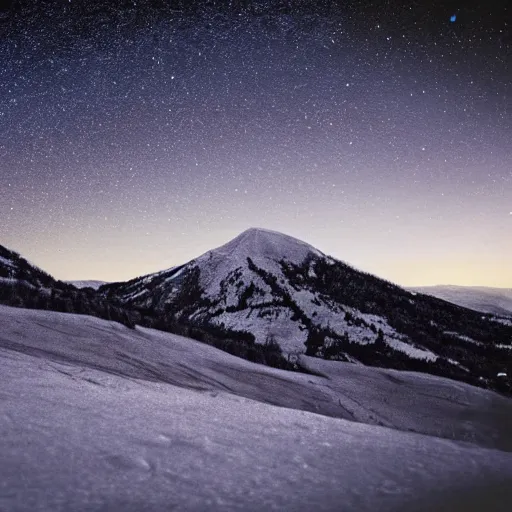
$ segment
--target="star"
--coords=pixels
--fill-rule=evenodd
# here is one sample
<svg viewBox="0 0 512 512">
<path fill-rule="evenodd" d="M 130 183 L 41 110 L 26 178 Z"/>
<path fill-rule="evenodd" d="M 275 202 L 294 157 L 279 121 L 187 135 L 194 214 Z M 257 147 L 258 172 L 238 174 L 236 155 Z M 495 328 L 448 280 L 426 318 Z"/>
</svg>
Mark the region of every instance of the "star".
<svg viewBox="0 0 512 512">
<path fill-rule="evenodd" d="M 381 12 L 369 2 L 336 2 L 337 8 L 328 12 L 321 2 L 288 2 L 289 15 L 267 1 L 263 10 L 242 7 L 251 2 L 205 2 L 205 8 L 172 10 L 162 2 L 125 2 L 123 7 L 97 11 L 93 2 L 70 3 L 65 12 L 56 2 L 37 3 L 9 19 L 9 37 L 0 38 L 0 184 L 1 243 L 29 253 L 36 263 L 59 278 L 122 280 L 153 271 L 160 260 L 179 265 L 197 256 L 198 243 L 206 231 L 211 247 L 222 244 L 239 230 L 256 225 L 287 233 L 307 241 L 323 240 L 334 257 L 367 265 L 367 270 L 398 283 L 421 280 L 427 274 L 442 282 L 450 277 L 450 261 L 463 260 L 477 237 L 492 241 L 478 254 L 485 272 L 477 273 L 483 284 L 493 282 L 512 286 L 512 268 L 495 266 L 496 254 L 507 258 L 499 221 L 510 207 L 505 187 L 498 187 L 512 167 L 510 136 L 512 88 L 502 56 L 511 52 L 511 43 L 501 32 L 507 11 L 496 5 L 491 19 L 484 1 L 466 4 L 463 16 L 435 3 L 424 17 L 390 0 L 390 9 Z M 472 217 L 473 241 L 469 236 L 455 248 L 451 241 L 464 231 L 466 218 Z M 381 239 L 396 216 L 403 222 L 391 242 Z M 57 240 L 66 241 L 65 258 L 54 257 Z M 462 282 L 476 273 L 451 268 Z M 112 258 L 104 263 L 91 255 L 103 254 L 108 246 Z M 426 257 L 434 246 L 437 262 L 430 267 Z M 84 19 L 99 29 L 83 32 Z M 402 266 L 404 244 L 410 260 Z M 372 243 L 382 243 L 383 251 L 374 251 Z M 458 24 L 447 32 L 446 22 Z"/>
</svg>

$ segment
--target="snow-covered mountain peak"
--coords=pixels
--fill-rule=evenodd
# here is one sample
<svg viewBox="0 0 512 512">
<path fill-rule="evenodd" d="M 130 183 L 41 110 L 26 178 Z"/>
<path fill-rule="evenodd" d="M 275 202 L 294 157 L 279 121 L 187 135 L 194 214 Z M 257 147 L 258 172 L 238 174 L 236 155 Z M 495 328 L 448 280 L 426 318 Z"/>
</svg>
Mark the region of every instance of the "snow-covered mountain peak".
<svg viewBox="0 0 512 512">
<path fill-rule="evenodd" d="M 249 228 L 233 239 L 225 244 L 203 255 L 210 258 L 210 254 L 223 257 L 227 257 L 233 260 L 240 259 L 241 263 L 245 263 L 248 256 L 252 259 L 270 259 L 276 261 L 283 259 L 297 263 L 301 263 L 309 255 L 323 256 L 322 253 L 312 246 L 302 241 L 290 236 L 278 232 L 260 228 Z"/>
<path fill-rule="evenodd" d="M 220 292 L 223 280 L 237 273 L 237 282 L 248 285 L 255 280 L 260 280 L 249 267 L 249 261 L 254 262 L 259 268 L 276 276 L 281 276 L 282 271 L 280 262 L 285 261 L 299 266 L 309 257 L 325 257 L 322 253 L 309 244 L 290 236 L 274 231 L 258 228 L 250 228 L 225 244 L 204 254 L 189 264 L 200 268 L 200 282 L 208 297 L 217 296 Z M 236 289 L 232 291 L 237 295 L 237 284 Z"/>
</svg>

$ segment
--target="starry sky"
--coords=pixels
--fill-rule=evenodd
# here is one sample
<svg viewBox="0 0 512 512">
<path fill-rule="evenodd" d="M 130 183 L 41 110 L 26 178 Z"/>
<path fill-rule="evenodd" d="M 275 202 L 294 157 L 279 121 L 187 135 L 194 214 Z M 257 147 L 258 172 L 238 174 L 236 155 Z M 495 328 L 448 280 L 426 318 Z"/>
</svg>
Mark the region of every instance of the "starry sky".
<svg viewBox="0 0 512 512">
<path fill-rule="evenodd" d="M 123 280 L 183 263 L 255 225 L 293 235 L 348 263 L 402 285 L 456 284 L 512 287 L 512 65 L 511 15 L 504 2 L 282 0 L 182 1 L 33 1 L 17 0 L 0 10 L 0 243 L 18 252 L 59 279 Z"/>
</svg>

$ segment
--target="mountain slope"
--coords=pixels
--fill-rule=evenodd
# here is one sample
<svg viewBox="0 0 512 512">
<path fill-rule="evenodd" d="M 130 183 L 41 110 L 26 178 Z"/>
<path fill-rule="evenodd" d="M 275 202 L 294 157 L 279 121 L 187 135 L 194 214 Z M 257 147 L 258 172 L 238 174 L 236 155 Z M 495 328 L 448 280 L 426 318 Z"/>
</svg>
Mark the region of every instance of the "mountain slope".
<svg viewBox="0 0 512 512">
<path fill-rule="evenodd" d="M 163 322 L 177 321 L 194 325 L 212 325 L 230 332 L 246 332 L 260 345 L 274 339 L 290 358 L 302 353 L 321 357 L 400 369 L 423 371 L 496 388 L 508 389 L 508 382 L 496 374 L 503 372 L 510 374 L 512 369 L 512 327 L 495 322 L 492 318 L 432 297 L 408 291 L 390 283 L 354 269 L 305 243 L 288 236 L 262 229 L 250 229 L 226 244 L 203 255 L 182 266 L 132 280 L 126 283 L 114 283 L 100 287 L 99 293 L 107 297 L 113 297 L 132 307 L 157 311 Z"/>
<path fill-rule="evenodd" d="M 289 351 L 302 351 L 306 337 L 304 328 L 290 321 L 291 314 L 288 307 L 278 307 L 274 302 L 280 299 L 272 288 L 247 261 L 249 257 L 259 269 L 272 275 L 281 275 L 280 260 L 284 258 L 298 264 L 308 257 L 323 257 L 322 253 L 307 244 L 291 237 L 267 230 L 249 229 L 228 243 L 206 253 L 185 265 L 123 283 L 115 283 L 101 287 L 100 292 L 110 297 L 117 297 L 127 304 L 164 310 L 168 308 L 179 309 L 178 313 L 181 319 L 191 319 L 199 322 L 212 319 L 214 324 L 223 325 L 232 330 L 245 330 L 255 335 L 257 342 L 264 343 L 267 337 L 269 322 L 260 313 L 247 317 L 243 312 L 246 299 L 250 309 L 258 313 L 268 305 L 273 311 L 271 334 L 278 336 L 280 345 Z M 242 288 L 246 293 L 240 298 Z"/>
<path fill-rule="evenodd" d="M 74 285 L 57 280 L 29 262 L 18 254 L 0 245 L 0 303 L 12 306 L 85 314 L 89 314 L 103 318 L 115 320 L 130 325 L 141 320 L 141 315 L 131 311 L 114 298 L 106 300 L 92 289 L 88 288 L 81 290 L 77 289 Z"/>
<path fill-rule="evenodd" d="M 436 286 L 430 286 L 410 288 L 409 289 L 417 292 L 430 295 L 473 310 L 497 315 L 512 316 L 512 289 L 487 287 L 469 286 L 440 285 Z"/>
<path fill-rule="evenodd" d="M 0 245 L 0 282 L 6 284 L 22 284 L 34 289 L 69 289 L 69 285 L 79 288 L 89 287 L 97 290 L 101 285 L 107 284 L 103 281 L 88 280 L 84 281 L 70 281 L 64 282 L 56 280 L 50 275 L 34 265 L 30 263 L 19 254 Z"/>
<path fill-rule="evenodd" d="M 0 283 L 7 284 L 21 284 L 31 288 L 49 288 L 58 286 L 58 282 L 48 274 L 35 266 L 31 264 L 17 253 L 6 248 L 0 244 Z"/>
</svg>

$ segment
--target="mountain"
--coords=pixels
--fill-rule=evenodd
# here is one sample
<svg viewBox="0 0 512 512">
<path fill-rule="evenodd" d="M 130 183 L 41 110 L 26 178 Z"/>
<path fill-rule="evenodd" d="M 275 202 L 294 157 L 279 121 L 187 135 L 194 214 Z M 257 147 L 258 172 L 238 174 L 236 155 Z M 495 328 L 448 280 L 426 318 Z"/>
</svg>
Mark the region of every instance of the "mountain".
<svg viewBox="0 0 512 512">
<path fill-rule="evenodd" d="M 88 287 L 96 290 L 106 282 L 102 281 L 87 280 L 81 281 L 68 281 L 64 282 L 56 280 L 50 275 L 34 265 L 30 263 L 19 254 L 0 245 L 0 282 L 6 284 L 19 284 L 33 289 L 46 290 L 71 290 L 70 285 L 79 289 Z"/>
<path fill-rule="evenodd" d="M 13 285 L 20 284 L 33 289 L 48 289 L 59 286 L 58 282 L 48 274 L 30 263 L 17 253 L 6 248 L 0 244 L 0 283 Z"/>
<path fill-rule="evenodd" d="M 499 288 L 472 286 L 437 285 L 439 286 L 429 286 L 409 288 L 410 290 L 440 298 L 447 301 L 467 308 L 486 313 L 505 316 L 512 316 L 512 289 L 508 288 Z"/>
<path fill-rule="evenodd" d="M 309 257 L 325 257 L 322 253 L 305 243 L 291 237 L 272 231 L 252 228 L 221 247 L 212 250 L 184 265 L 129 281 L 125 283 L 115 283 L 100 287 L 100 292 L 118 298 L 128 305 L 165 310 L 170 304 L 182 319 L 213 321 L 217 325 L 223 325 L 233 330 L 246 330 L 254 334 L 257 343 L 264 343 L 269 332 L 279 338 L 279 343 L 289 351 L 303 351 L 306 334 L 304 326 L 291 319 L 293 313 L 287 305 L 281 304 L 282 292 L 275 284 L 272 288 L 274 275 L 284 280 L 280 263 L 283 259 L 298 266 Z M 270 277 L 262 276 L 263 272 L 268 273 Z"/>
<path fill-rule="evenodd" d="M 121 322 L 132 327 L 136 320 L 141 321 L 141 315 L 131 311 L 114 298 L 106 300 L 94 291 L 92 287 L 80 289 L 71 284 L 57 280 L 42 270 L 30 263 L 19 254 L 0 245 L 0 304 L 28 308 L 51 310 L 72 313 L 88 314 Z"/>
<path fill-rule="evenodd" d="M 54 279 L 13 252 L 1 247 L 0 256 L 0 302 L 7 305 L 92 315 L 133 327 L 137 324 L 171 332 L 199 340 L 246 359 L 278 368 L 303 370 L 297 362 L 301 354 L 332 360 L 403 370 L 426 372 L 505 392 L 512 392 L 512 323 L 507 320 L 461 307 L 431 296 L 409 291 L 369 274 L 363 273 L 295 238 L 272 231 L 252 228 L 221 247 L 214 249 L 183 265 L 121 283 L 109 283 L 100 286 L 97 291 L 89 287 L 81 289 Z"/>
<path fill-rule="evenodd" d="M 98 288 L 106 283 L 105 281 L 89 280 L 76 280 L 72 281 L 68 281 L 66 282 L 80 289 L 85 288 L 91 288 L 95 290 L 99 289 Z"/>
<path fill-rule="evenodd" d="M 437 374 L 479 385 L 509 389 L 510 383 L 497 373 L 512 374 L 512 326 L 497 321 L 490 315 L 484 315 L 430 296 L 409 291 L 371 275 L 361 272 L 299 240 L 273 231 L 251 228 L 221 247 L 214 249 L 183 265 L 121 283 L 112 283 L 100 287 L 98 293 L 107 299 L 116 299 L 130 308 L 156 312 L 159 319 L 156 327 L 178 323 L 191 326 L 190 335 L 193 327 L 214 328 L 227 335 L 243 334 L 257 344 L 277 343 L 283 352 L 292 360 L 302 353 L 323 358 L 407 370 L 414 370 Z"/>
<path fill-rule="evenodd" d="M 117 296 L 100 294 L 92 286 L 86 286 L 80 289 L 69 283 L 59 281 L 29 263 L 18 254 L 0 246 L 0 304 L 24 308 L 49 310 L 61 312 L 91 315 L 108 320 L 116 321 L 132 328 L 137 324 L 147 326 L 154 326 L 164 330 L 194 338 L 246 359 L 273 367 L 295 370 L 300 370 L 297 365 L 285 360 L 277 343 L 257 344 L 247 333 L 230 331 L 209 326 L 195 326 L 192 330 L 186 325 L 162 317 L 160 309 L 151 308 L 141 308 L 120 300 Z"/>
<path fill-rule="evenodd" d="M 508 510 L 512 496 L 511 400 L 496 393 L 438 377 L 411 372 L 401 372 L 301 356 L 305 363 L 324 375 L 307 375 L 268 368 L 240 359 L 193 340 L 147 328 L 128 329 L 120 324 L 87 316 L 0 306 L 0 379 L 1 385 L 0 444 L 0 509 L 12 511 L 97 510 L 149 511 L 180 510 L 301 510 L 346 511 Z"/>
</svg>

